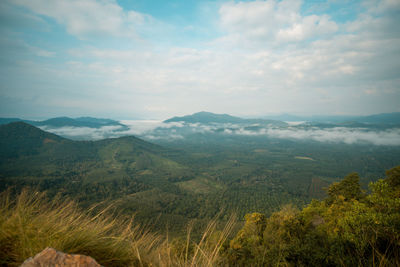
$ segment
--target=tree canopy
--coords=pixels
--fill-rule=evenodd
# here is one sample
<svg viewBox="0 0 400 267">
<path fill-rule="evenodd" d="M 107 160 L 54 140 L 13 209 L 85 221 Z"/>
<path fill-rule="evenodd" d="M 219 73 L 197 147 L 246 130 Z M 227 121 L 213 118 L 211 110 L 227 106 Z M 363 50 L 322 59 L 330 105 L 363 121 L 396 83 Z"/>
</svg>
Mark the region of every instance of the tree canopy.
<svg viewBox="0 0 400 267">
<path fill-rule="evenodd" d="M 333 184 L 327 189 L 328 195 L 323 201 L 314 200 L 302 210 L 287 206 L 274 213 L 268 218 L 258 213 L 249 214 L 245 217 L 246 221 L 243 227 L 225 250 L 225 259 L 229 265 L 242 266 L 278 266 L 282 265 L 293 266 L 400 266 L 400 165 L 386 172 L 387 177 L 369 184 L 371 192 L 367 195 L 361 190 L 358 173 L 351 173 L 341 181 Z"/>
</svg>

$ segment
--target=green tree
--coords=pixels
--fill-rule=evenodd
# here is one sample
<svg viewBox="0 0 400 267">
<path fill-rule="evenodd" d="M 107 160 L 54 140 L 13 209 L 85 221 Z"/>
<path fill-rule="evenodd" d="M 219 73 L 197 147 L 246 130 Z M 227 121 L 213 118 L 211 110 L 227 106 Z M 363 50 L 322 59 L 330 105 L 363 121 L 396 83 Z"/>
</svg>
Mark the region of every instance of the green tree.
<svg viewBox="0 0 400 267">
<path fill-rule="evenodd" d="M 400 166 L 398 166 L 386 171 L 386 174 L 387 178 L 385 179 L 387 182 L 394 190 L 399 191 L 400 187 Z"/>
<path fill-rule="evenodd" d="M 333 203 L 340 196 L 344 197 L 345 201 L 353 199 L 358 200 L 362 198 L 363 197 L 363 193 L 361 189 L 359 181 L 360 179 L 358 174 L 356 173 L 352 173 L 348 175 L 347 175 L 342 181 L 334 183 L 328 187 L 327 191 L 328 195 L 326 202 L 329 204 Z"/>
</svg>

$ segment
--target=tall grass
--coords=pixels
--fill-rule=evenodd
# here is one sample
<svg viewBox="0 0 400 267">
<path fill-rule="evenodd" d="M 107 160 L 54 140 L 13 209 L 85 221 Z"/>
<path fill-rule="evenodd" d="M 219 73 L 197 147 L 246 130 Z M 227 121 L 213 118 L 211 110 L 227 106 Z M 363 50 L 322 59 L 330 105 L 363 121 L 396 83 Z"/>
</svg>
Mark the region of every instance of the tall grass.
<svg viewBox="0 0 400 267">
<path fill-rule="evenodd" d="M 109 215 L 106 208 L 94 215 L 90 210 L 85 212 L 81 211 L 74 202 L 70 201 L 57 199 L 49 202 L 43 193 L 31 193 L 26 189 L 19 194 L 15 200 L 11 200 L 10 194 L 2 194 L 0 204 L 0 265 L 18 266 L 27 258 L 33 256 L 47 247 L 51 247 L 67 253 L 84 254 L 92 257 L 101 264 L 105 266 L 124 266 L 147 265 L 148 257 L 161 241 L 159 236 L 154 235 L 132 224 L 132 221 L 121 221 Z"/>
<path fill-rule="evenodd" d="M 218 216 L 209 222 L 204 231 L 199 241 L 195 242 L 191 241 L 191 226 L 188 227 L 186 238 L 183 243 L 185 247 L 181 247 L 181 250 L 176 250 L 175 244 L 167 239 L 163 246 L 159 251 L 161 252 L 160 257 L 159 266 L 167 267 L 172 266 L 180 266 L 184 267 L 188 266 L 192 267 L 201 266 L 216 266 L 221 262 L 220 251 L 235 226 L 236 220 L 235 215 L 232 215 L 225 225 L 222 230 L 217 230 Z"/>
<path fill-rule="evenodd" d="M 150 233 L 130 220 L 122 220 L 110 214 L 109 208 L 95 213 L 93 208 L 86 211 L 81 211 L 74 202 L 57 198 L 49 202 L 44 193 L 32 192 L 25 188 L 17 197 L 13 198 L 7 193 L 1 193 L 0 198 L 0 266 L 18 266 L 26 259 L 38 253 L 47 247 L 51 247 L 63 252 L 88 255 L 104 266 L 216 266 L 220 260 L 219 252 L 236 222 L 233 216 L 221 231 L 217 231 L 217 219 L 212 220 L 205 229 L 200 240 L 195 243 L 191 237 L 191 228 L 189 227 L 182 251 L 176 250 L 176 246 L 166 237 Z"/>
</svg>

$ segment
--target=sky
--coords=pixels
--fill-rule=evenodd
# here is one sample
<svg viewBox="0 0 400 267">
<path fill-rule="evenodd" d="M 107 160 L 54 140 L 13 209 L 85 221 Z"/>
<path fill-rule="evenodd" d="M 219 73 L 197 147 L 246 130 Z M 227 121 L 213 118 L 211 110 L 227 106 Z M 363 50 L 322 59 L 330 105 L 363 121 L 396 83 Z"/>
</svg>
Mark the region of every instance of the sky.
<svg viewBox="0 0 400 267">
<path fill-rule="evenodd" d="M 288 113 L 302 115 L 362 115 L 400 111 L 400 0 L 329 0 L 325 1 L 275 0 L 257 1 L 135 0 L 1 0 L 0 5 L 0 117 L 38 118 L 91 116 L 118 119 L 162 119 L 204 111 L 248 117 L 260 117 L 272 114 Z"/>
</svg>

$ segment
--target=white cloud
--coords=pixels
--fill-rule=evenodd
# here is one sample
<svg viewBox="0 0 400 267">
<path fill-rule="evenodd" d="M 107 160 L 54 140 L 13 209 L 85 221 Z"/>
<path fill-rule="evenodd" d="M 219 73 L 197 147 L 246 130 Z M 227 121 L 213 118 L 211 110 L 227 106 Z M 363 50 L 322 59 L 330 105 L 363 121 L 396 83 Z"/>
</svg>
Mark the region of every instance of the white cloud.
<svg viewBox="0 0 400 267">
<path fill-rule="evenodd" d="M 325 15 L 320 16 L 314 15 L 310 15 L 312 16 L 307 16 L 302 18 L 300 22 L 295 23 L 288 28 L 280 29 L 277 34 L 277 40 L 282 42 L 301 41 L 311 38 L 315 36 L 322 36 L 335 33 L 338 29 L 337 24 L 331 20 L 330 20 L 329 16 Z"/>
<path fill-rule="evenodd" d="M 367 131 L 362 129 L 352 128 L 335 127 L 330 129 L 321 129 L 317 128 L 309 129 L 299 129 L 295 128 L 281 129 L 267 129 L 266 134 L 271 137 L 287 139 L 312 140 L 322 142 L 340 143 L 351 144 L 364 143 L 376 145 L 392 145 L 396 146 L 400 145 L 400 128 L 382 131 Z"/>
<path fill-rule="evenodd" d="M 223 4 L 219 11 L 220 15 L 221 27 L 227 31 L 229 35 L 219 40 L 239 40 L 243 38 L 245 42 L 260 42 L 265 44 L 267 42 L 276 42 L 281 43 L 302 41 L 311 38 L 334 33 L 339 29 L 336 23 L 330 19 L 328 15 L 318 15 L 302 16 L 300 13 L 301 1 L 293 0 L 276 1 L 271 0 L 265 1 L 243 2 L 235 3 L 231 2 Z"/>
<path fill-rule="evenodd" d="M 183 123 L 179 122 L 175 122 L 165 123 L 161 121 L 155 120 L 122 120 L 121 123 L 128 126 L 130 128 L 127 130 L 121 131 L 121 134 L 128 135 L 137 135 L 141 136 L 143 135 L 147 135 L 154 131 L 155 129 L 160 128 L 166 129 L 176 127 L 183 127 Z"/>
<path fill-rule="evenodd" d="M 133 135 L 152 140 L 171 140 L 184 139 L 187 134 L 197 133 L 208 134 L 243 135 L 241 136 L 263 136 L 271 138 L 302 140 L 307 140 L 328 143 L 361 144 L 366 144 L 396 146 L 400 146 L 400 128 L 395 128 L 384 130 L 377 130 L 360 128 L 340 127 L 327 128 L 311 127 L 304 127 L 301 125 L 295 125 L 287 127 L 278 127 L 269 125 L 265 126 L 254 124 L 245 126 L 240 124 L 226 123 L 218 123 L 208 124 L 175 122 L 165 123 L 161 121 L 151 120 L 124 120 L 120 122 L 128 127 L 128 130 L 120 126 L 104 126 L 100 128 L 76 127 L 63 127 L 57 128 L 45 126 L 39 128 L 67 138 L 75 140 L 98 140 L 102 139 Z"/>
<path fill-rule="evenodd" d="M 113 137 L 117 137 L 122 136 L 118 133 L 122 128 L 122 126 L 104 126 L 99 128 L 79 127 L 68 127 L 70 126 L 56 128 L 47 126 L 42 126 L 38 127 L 45 131 L 47 131 L 70 139 L 77 140 L 98 140 Z"/>
<path fill-rule="evenodd" d="M 168 135 L 163 136 L 157 135 L 159 136 L 150 135 L 146 135 L 145 138 L 151 140 L 171 140 L 169 141 L 174 140 L 183 139 L 185 138 L 181 135 L 174 134 L 170 134 Z"/>
<path fill-rule="evenodd" d="M 400 145 L 400 129 L 398 128 L 383 130 L 371 130 L 360 128 L 337 127 L 324 129 L 316 127 L 309 128 L 297 127 L 263 127 L 256 129 L 247 128 L 240 125 L 230 124 L 217 124 L 213 126 L 205 125 L 200 125 L 190 124 L 193 132 L 209 133 L 214 132 L 218 129 L 223 129 L 223 134 L 232 135 L 259 136 L 264 136 L 274 138 L 286 139 L 307 140 L 332 143 L 359 144 L 366 144 L 381 145 L 396 146 Z"/>
<path fill-rule="evenodd" d="M 400 10 L 400 1 L 396 0 L 364 0 L 363 4 L 369 9 L 369 12 L 373 13 L 377 13 L 379 14 L 389 12 L 394 12 Z"/>
<path fill-rule="evenodd" d="M 147 20 L 151 20 L 151 17 L 134 11 L 125 11 L 113 0 L 53 0 L 49 1 L 45 0 L 16 0 L 12 2 L 25 7 L 38 14 L 46 16 L 54 19 L 60 24 L 65 25 L 67 32 L 79 38 L 85 39 L 86 37 L 99 36 L 132 37 L 136 36 L 136 28 Z"/>
<path fill-rule="evenodd" d="M 87 47 L 85 42 L 69 48 L 67 53 L 61 49 L 53 49 L 53 44 L 46 48 L 31 45 L 30 49 L 24 46 L 0 40 L 0 45 L 10 64 L 4 64 L 0 70 L 5 88 L 2 93 L 5 97 L 25 99 L 28 105 L 45 107 L 46 112 L 52 111 L 58 115 L 69 115 L 90 112 L 118 118 L 140 117 L 165 119 L 171 116 L 188 114 L 203 110 L 236 115 L 250 115 L 255 116 L 280 112 L 309 114 L 314 113 L 343 113 L 352 114 L 390 112 L 399 110 L 400 29 L 397 16 L 393 15 L 398 1 L 370 1 L 366 4 L 368 12 L 345 24 L 336 23 L 328 14 L 302 14 L 302 1 L 269 1 L 223 2 L 219 9 L 217 25 L 221 26 L 222 35 L 182 47 L 172 41 L 172 45 L 157 45 L 158 35 L 148 39 L 148 46 L 138 46 L 123 42 L 114 47 L 104 43 L 97 47 L 96 41 Z M 52 0 L 16 0 L 12 3 L 31 9 L 31 14 L 52 18 L 66 27 L 69 33 L 82 38 L 98 35 L 107 36 L 112 43 L 116 40 L 112 37 L 134 36 L 138 28 L 154 18 L 132 11 L 123 10 L 114 0 Z M 31 54 L 42 57 L 41 61 L 31 60 Z M 52 61 L 45 61 L 46 57 L 52 57 Z"/>
</svg>

